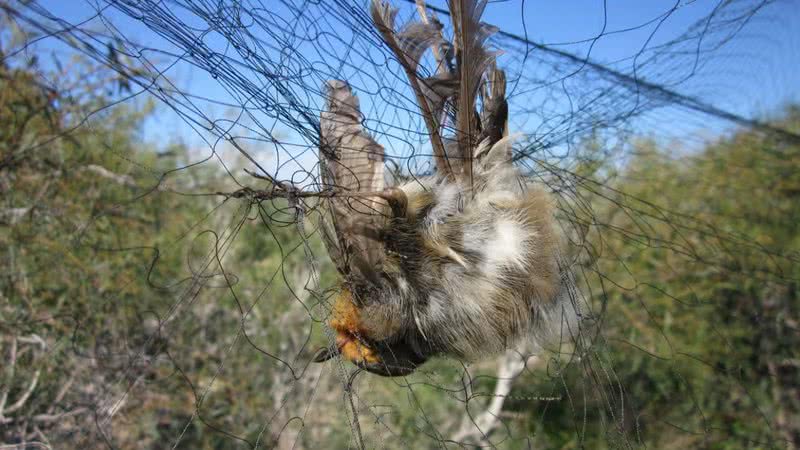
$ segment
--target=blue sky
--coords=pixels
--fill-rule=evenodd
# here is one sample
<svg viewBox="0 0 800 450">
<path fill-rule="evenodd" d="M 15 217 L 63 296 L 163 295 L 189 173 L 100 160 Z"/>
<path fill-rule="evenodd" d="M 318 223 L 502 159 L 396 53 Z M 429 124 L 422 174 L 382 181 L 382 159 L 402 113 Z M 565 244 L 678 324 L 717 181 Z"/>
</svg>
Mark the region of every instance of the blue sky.
<svg viewBox="0 0 800 450">
<path fill-rule="evenodd" d="M 679 1 L 675 10 L 663 22 L 658 19 L 677 5 L 674 1 L 648 0 L 616 0 L 604 2 L 599 0 L 549 1 L 498 0 L 489 3 L 483 20 L 511 33 L 528 36 L 532 40 L 585 57 L 591 47 L 591 58 L 595 61 L 613 66 L 625 72 L 631 72 L 633 57 L 644 47 L 655 47 L 674 38 L 717 7 L 718 1 Z M 796 61 L 800 60 L 800 33 L 792 25 L 800 22 L 797 4 L 787 0 L 766 7 L 731 44 L 731 55 L 713 62 L 714 66 L 688 85 L 678 85 L 675 90 L 698 96 L 715 105 L 746 116 L 762 116 L 776 110 L 783 103 L 800 100 L 800 74 Z M 186 91 L 235 105 L 242 102 L 242 97 L 237 98 L 206 71 L 184 63 L 176 63 L 164 55 L 147 54 L 148 57 L 160 59 L 159 67 L 172 66 L 165 76 Z M 202 152 L 209 145 L 174 112 L 164 106 L 144 127 L 144 138 L 161 143 L 177 141 L 186 143 Z M 143 45 L 176 52 L 176 48 L 138 22 L 111 8 L 104 8 L 104 17 L 124 35 Z M 95 14 L 96 4 L 79 0 L 44 0 L 39 3 L 64 20 L 75 23 Z M 315 63 L 324 62 L 329 70 L 336 67 L 337 57 L 357 61 L 342 42 L 330 41 L 330 48 L 321 54 L 317 48 L 301 47 L 298 51 Z M 236 109 L 196 101 L 205 114 L 213 118 L 238 117 Z M 268 13 L 286 17 L 295 26 L 303 23 L 291 17 L 291 10 L 272 0 L 265 0 L 261 5 L 267 5 Z M 362 100 L 363 111 L 390 123 L 393 119 L 368 100 Z M 346 41 L 347 28 L 334 19 L 321 26 Z M 221 35 L 205 39 L 220 52 L 231 50 Z M 689 132 L 706 124 L 674 124 L 675 134 Z M 413 14 L 413 5 L 394 0 L 401 8 L 401 19 Z M 288 140 L 300 143 L 303 139 L 288 129 L 276 130 Z M 430 0 L 431 5 L 445 8 L 445 0 Z M 354 7 L 366 9 L 366 1 L 353 0 Z M 300 157 L 304 164 L 314 158 L 311 153 Z M 616 33 L 648 22 L 653 22 L 639 29 Z M 294 152 L 293 147 L 287 147 L 276 154 Z M 510 58 L 502 56 L 499 65 L 507 64 Z M 659 132 L 668 133 L 664 124 L 659 123 Z M 539 99 L 533 95 L 525 101 L 535 102 Z M 643 122 L 642 131 L 648 133 L 647 124 Z M 310 105 L 319 99 L 305 99 Z M 273 131 L 267 120 L 263 125 Z M 604 35 L 593 41 L 604 30 Z"/>
</svg>

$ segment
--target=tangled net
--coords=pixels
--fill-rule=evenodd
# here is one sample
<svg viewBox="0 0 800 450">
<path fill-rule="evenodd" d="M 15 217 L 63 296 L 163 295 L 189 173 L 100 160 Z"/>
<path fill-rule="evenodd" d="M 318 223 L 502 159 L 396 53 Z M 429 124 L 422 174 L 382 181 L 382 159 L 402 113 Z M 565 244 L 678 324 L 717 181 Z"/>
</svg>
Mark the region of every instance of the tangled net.
<svg viewBox="0 0 800 450">
<path fill-rule="evenodd" d="M 432 171 L 430 143 L 403 71 L 375 30 L 363 1 L 156 1 L 88 0 L 68 5 L 42 1 L 0 2 L 10 35 L 0 40 L 5 82 L 26 64 L 42 108 L 62 112 L 54 132 L 8 147 L 0 167 L 4 192 L 24 182 L 23 169 L 46 175 L 1 206 L 0 225 L 8 230 L 2 327 L 6 372 L 0 390 L 0 442 L 25 448 L 59 442 L 102 448 L 280 448 L 639 447 L 783 447 L 800 445 L 798 392 L 798 240 L 739 225 L 766 218 L 737 216 L 741 205 L 709 207 L 686 186 L 707 183 L 706 191 L 732 200 L 751 187 L 743 174 L 741 187 L 705 180 L 698 166 L 718 164 L 727 151 L 703 151 L 726 142 L 745 142 L 747 169 L 765 168 L 763 183 L 786 179 L 791 198 L 794 179 L 780 172 L 783 160 L 795 158 L 800 139 L 796 108 L 776 119 L 755 113 L 798 100 L 796 13 L 791 2 L 732 0 L 711 5 L 678 1 L 651 17 L 635 16 L 635 25 L 613 28 L 615 9 L 602 2 L 596 10 L 600 32 L 571 42 L 538 43 L 532 23 L 541 8 L 527 2 L 491 2 L 484 19 L 501 30 L 491 39 L 508 80 L 510 129 L 523 132 L 514 149 L 514 163 L 554 193 L 577 284 L 571 297 L 582 309 L 580 340 L 546 354 L 521 346 L 496 359 L 469 363 L 441 358 L 408 377 L 380 380 L 338 360 L 326 365 L 310 365 L 311 350 L 327 339 L 325 321 L 336 280 L 318 237 L 318 206 L 329 195 L 318 178 L 319 120 L 326 80 L 347 79 L 361 100 L 365 128 L 382 143 L 396 177 L 418 177 Z M 113 132 L 135 120 L 159 149 L 145 154 Z M 448 25 L 446 8 L 397 1 L 401 19 L 426 11 Z M 594 58 L 604 45 L 626 49 L 619 57 Z M 61 281 L 67 286 L 78 272 L 86 276 L 69 288 L 32 286 Z M 758 299 L 748 305 L 730 284 L 741 287 Z M 95 149 L 77 160 L 64 156 L 90 145 Z M 63 221 L 62 235 L 39 239 Z M 53 62 L 30 63 L 31 58 L 53 53 Z M 148 99 L 156 99 L 157 109 L 144 118 Z M 675 191 L 659 203 L 658 189 Z M 70 302 L 76 292 L 92 300 Z M 752 326 L 744 337 L 741 322 Z"/>
</svg>

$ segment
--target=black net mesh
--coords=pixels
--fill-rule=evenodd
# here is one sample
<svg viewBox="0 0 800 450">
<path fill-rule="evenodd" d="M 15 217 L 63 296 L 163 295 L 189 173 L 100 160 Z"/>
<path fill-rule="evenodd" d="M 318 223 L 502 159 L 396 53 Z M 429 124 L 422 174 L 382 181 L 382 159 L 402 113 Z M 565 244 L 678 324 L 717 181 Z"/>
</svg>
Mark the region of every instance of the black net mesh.
<svg viewBox="0 0 800 450">
<path fill-rule="evenodd" d="M 433 171 L 428 133 L 402 68 L 374 29 L 364 1 L 150 1 L 1 1 L 2 149 L 0 156 L 0 237 L 3 269 L 0 303 L 4 374 L 0 386 L 0 448 L 578 448 L 794 448 L 800 444 L 798 214 L 800 131 L 798 60 L 797 5 L 789 1 L 680 1 L 656 6 L 594 4 L 561 19 L 567 24 L 591 23 L 591 30 L 543 27 L 548 5 L 521 0 L 489 2 L 484 20 L 500 28 L 490 41 L 507 76 L 514 161 L 527 177 L 552 191 L 569 251 L 562 262 L 575 277 L 570 299 L 581 308 L 579 337 L 545 353 L 522 344 L 504 354 L 470 362 L 438 357 L 407 377 L 379 378 L 338 359 L 313 365 L 312 351 L 332 338 L 326 320 L 339 281 L 319 237 L 319 207 L 327 194 L 318 174 L 319 121 L 326 80 L 346 79 L 360 99 L 365 128 L 385 147 L 389 167 L 398 177 L 416 177 Z M 450 28 L 446 2 L 431 2 L 427 10 Z M 414 2 L 395 0 L 401 22 L 418 14 Z M 432 61 L 426 59 L 419 73 L 432 75 Z M 562 37 L 550 40 L 534 23 Z"/>
</svg>

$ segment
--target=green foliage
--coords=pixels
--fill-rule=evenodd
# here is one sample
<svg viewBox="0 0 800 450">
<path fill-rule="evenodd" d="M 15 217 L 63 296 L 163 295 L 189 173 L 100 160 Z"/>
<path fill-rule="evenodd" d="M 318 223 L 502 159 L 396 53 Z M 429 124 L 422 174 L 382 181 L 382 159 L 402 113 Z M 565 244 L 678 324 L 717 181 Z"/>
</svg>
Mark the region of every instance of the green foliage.
<svg viewBox="0 0 800 450">
<path fill-rule="evenodd" d="M 742 130 L 699 151 L 677 155 L 648 141 L 634 142 L 634 156 L 614 183 L 600 195 L 593 194 L 596 227 L 589 236 L 599 276 L 587 277 L 592 290 L 606 303 L 603 324 L 604 351 L 608 352 L 610 375 L 600 391 L 611 392 L 620 388 L 629 417 L 621 421 L 624 433 L 652 448 L 765 448 L 800 441 L 800 389 L 797 359 L 800 342 L 796 327 L 800 304 L 798 293 L 800 236 L 797 179 L 800 168 L 800 146 L 752 131 Z M 589 448 L 605 446 L 604 427 L 587 430 L 582 442 Z M 800 127 L 799 109 L 790 107 L 776 125 L 795 131 Z M 586 421 L 590 424 L 612 423 L 597 420 L 592 411 L 603 411 L 603 404 L 595 400 Z M 562 445 L 578 446 L 574 433 Z M 541 427 L 549 439 L 551 423 Z"/>
<path fill-rule="evenodd" d="M 135 100 L 117 104 L 115 94 L 88 82 L 45 87 L 43 79 L 60 77 L 40 67 L 9 68 L 0 66 L 0 228 L 0 354 L 15 361 L 4 368 L 0 391 L 6 407 L 18 401 L 33 384 L 33 393 L 21 408 L 0 408 L 0 443 L 48 439 L 72 447 L 105 448 L 105 440 L 123 448 L 170 448 L 179 440 L 182 448 L 223 448 L 239 442 L 219 430 L 271 445 L 290 417 L 264 417 L 281 414 L 293 391 L 281 391 L 306 369 L 298 358 L 325 342 L 320 331 L 325 312 L 308 290 L 317 289 L 305 253 L 324 254 L 319 239 L 301 240 L 294 214 L 285 201 L 251 203 L 249 199 L 227 199 L 214 193 L 235 191 L 238 187 L 216 163 L 179 144 L 161 146 L 141 140 L 141 126 L 154 110 L 152 104 Z M 316 266 L 321 288 L 332 285 L 336 277 L 326 260 Z M 96 80 L 114 80 L 115 74 L 80 59 L 74 63 L 87 66 Z M 315 216 L 305 220 L 308 236 L 314 234 Z"/>
</svg>

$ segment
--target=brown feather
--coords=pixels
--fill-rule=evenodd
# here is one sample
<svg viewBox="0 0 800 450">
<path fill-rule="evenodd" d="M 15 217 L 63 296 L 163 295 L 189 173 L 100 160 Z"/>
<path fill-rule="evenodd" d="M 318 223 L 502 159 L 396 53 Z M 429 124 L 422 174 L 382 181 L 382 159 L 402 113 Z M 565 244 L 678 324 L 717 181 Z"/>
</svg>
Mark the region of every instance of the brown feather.
<svg viewBox="0 0 800 450">
<path fill-rule="evenodd" d="M 495 57 L 495 53 L 487 51 L 484 45 L 486 41 L 496 30 L 492 27 L 480 23 L 480 19 L 486 4 L 486 0 L 448 0 L 453 19 L 454 35 L 454 44 L 456 59 L 456 70 L 459 76 L 459 86 L 456 110 L 456 139 L 459 145 L 461 165 L 460 177 L 472 186 L 473 155 L 479 143 L 478 139 L 480 131 L 476 113 L 476 97 L 484 73 Z"/>
<path fill-rule="evenodd" d="M 430 107 L 421 87 L 417 69 L 421 57 L 426 49 L 438 43 L 438 39 L 441 35 L 439 26 L 434 23 L 426 23 L 412 22 L 405 27 L 404 31 L 398 34 L 394 30 L 394 25 L 397 9 L 382 0 L 372 0 L 370 9 L 373 22 L 386 43 L 393 52 L 406 73 L 420 109 L 431 139 L 436 166 L 439 171 L 446 174 L 450 172 L 446 159 L 444 145 L 439 130 L 440 126 L 439 119 L 431 112 Z"/>
<path fill-rule="evenodd" d="M 508 105 L 505 97 L 506 85 L 505 73 L 492 64 L 487 71 L 485 83 L 481 85 L 481 102 L 483 106 L 481 113 L 481 126 L 482 130 L 479 140 L 489 139 L 487 148 L 489 148 L 508 134 L 507 126 L 508 116 Z M 475 159 L 481 156 L 476 154 Z"/>
<path fill-rule="evenodd" d="M 384 188 L 384 150 L 361 126 L 361 113 L 358 100 L 346 83 L 333 79 L 326 86 L 327 105 L 320 118 L 320 160 L 323 183 L 328 187 L 344 193 L 382 192 Z M 378 196 L 358 197 L 339 195 L 328 200 L 329 216 L 323 230 L 328 250 L 341 273 L 348 275 L 354 270 L 368 279 L 376 279 L 378 270 L 385 257 L 383 244 L 376 238 L 385 225 L 389 211 L 388 203 Z"/>
</svg>

